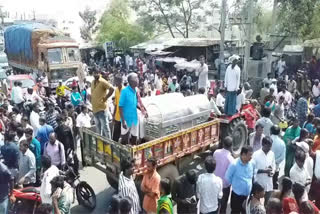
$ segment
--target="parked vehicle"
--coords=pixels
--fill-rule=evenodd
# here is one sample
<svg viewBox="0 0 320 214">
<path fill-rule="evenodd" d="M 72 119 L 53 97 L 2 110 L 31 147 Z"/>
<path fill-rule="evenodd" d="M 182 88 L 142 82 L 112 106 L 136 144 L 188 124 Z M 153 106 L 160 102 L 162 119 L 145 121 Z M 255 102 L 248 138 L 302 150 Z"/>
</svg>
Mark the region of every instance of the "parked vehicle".
<svg viewBox="0 0 320 214">
<path fill-rule="evenodd" d="M 77 75 L 76 72 L 80 65 L 80 54 L 78 45 L 76 41 L 69 37 L 64 36 L 61 32 L 49 26 L 38 23 L 28 23 L 26 24 L 12 25 L 6 29 L 4 34 L 5 42 L 5 53 L 7 54 L 9 65 L 13 67 L 14 72 L 19 74 L 29 72 L 33 74 L 35 80 L 45 72 L 48 78 L 50 88 L 56 88 L 60 79 L 63 81 L 69 78 Z"/>
<path fill-rule="evenodd" d="M 27 93 L 27 89 L 30 88 L 34 88 L 36 84 L 36 83 L 33 78 L 29 75 L 22 74 L 20 75 L 12 75 L 8 76 L 6 81 L 7 81 L 8 88 L 9 94 L 8 96 L 11 96 L 11 91 L 13 87 L 15 82 L 19 82 L 18 81 L 22 83 L 23 94 Z"/>
<path fill-rule="evenodd" d="M 19 214 L 26 213 L 35 214 L 36 208 L 41 204 L 41 200 L 39 188 L 32 187 L 28 187 L 26 188 L 18 189 L 14 189 L 13 192 L 13 196 L 15 197 L 16 201 L 12 204 L 10 204 L 9 211 L 10 214 Z"/>
<path fill-rule="evenodd" d="M 145 137 L 146 143 L 132 146 L 124 145 L 102 136 L 89 129 L 84 128 L 81 130 L 83 138 L 82 143 L 84 162 L 104 172 L 110 185 L 116 189 L 118 184 L 118 176 L 120 173 L 120 162 L 122 157 L 130 157 L 135 159 L 135 164 L 134 173 L 136 177 L 136 182 L 141 182 L 142 176 L 146 169 L 146 161 L 150 156 L 154 156 L 158 161 L 158 171 L 161 177 L 167 177 L 172 181 L 181 174 L 199 164 L 203 163 L 203 158 L 211 151 L 219 146 L 219 142 L 223 136 L 232 136 L 234 140 L 233 151 L 235 156 L 239 155 L 242 147 L 246 144 L 248 133 L 244 114 L 240 113 L 232 117 L 216 118 L 210 118 L 210 107 L 207 106 L 208 100 L 205 95 L 199 95 L 181 98 L 172 94 L 167 94 L 149 98 L 151 100 L 143 100 L 149 116 L 146 121 L 145 130 Z M 161 96 L 167 96 L 170 100 L 170 105 L 162 100 Z M 188 108 L 193 105 L 192 111 L 188 113 Z M 189 105 L 184 104 L 189 102 Z"/>
</svg>

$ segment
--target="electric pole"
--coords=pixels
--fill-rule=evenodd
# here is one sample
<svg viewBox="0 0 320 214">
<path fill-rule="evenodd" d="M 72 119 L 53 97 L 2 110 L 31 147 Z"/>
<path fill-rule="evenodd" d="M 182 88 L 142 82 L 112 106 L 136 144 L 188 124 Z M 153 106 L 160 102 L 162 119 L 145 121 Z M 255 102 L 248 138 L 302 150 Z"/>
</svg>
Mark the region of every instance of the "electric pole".
<svg viewBox="0 0 320 214">
<path fill-rule="evenodd" d="M 245 48 L 245 55 L 244 59 L 243 76 L 243 81 L 247 81 L 248 79 L 248 71 L 249 65 L 248 67 L 250 56 L 250 52 L 252 33 L 253 15 L 253 0 L 247 0 L 247 10 L 248 10 L 247 14 L 248 14 L 246 22 L 246 29 Z"/>
<path fill-rule="evenodd" d="M 222 80 L 224 79 L 225 73 L 226 68 L 224 60 L 224 51 L 225 35 L 226 17 L 226 0 L 222 0 L 221 9 L 221 14 L 220 27 L 219 32 L 220 30 L 220 45 L 219 62 L 219 68 L 217 68 L 219 72 L 219 79 Z"/>
</svg>

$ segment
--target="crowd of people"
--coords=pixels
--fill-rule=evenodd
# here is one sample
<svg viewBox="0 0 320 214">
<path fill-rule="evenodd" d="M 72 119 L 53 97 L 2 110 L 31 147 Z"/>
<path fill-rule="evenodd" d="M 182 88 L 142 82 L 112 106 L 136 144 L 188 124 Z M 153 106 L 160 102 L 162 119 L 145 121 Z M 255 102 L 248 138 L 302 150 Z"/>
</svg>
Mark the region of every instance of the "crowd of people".
<svg viewBox="0 0 320 214">
<path fill-rule="evenodd" d="M 134 160 L 123 158 L 121 162 L 118 193 L 113 199 L 109 213 L 139 213 L 143 211 L 147 213 L 174 213 L 173 202 L 177 203 L 177 212 L 183 214 L 199 212 L 203 214 L 214 213 L 226 213 L 230 197 L 231 213 L 319 213 L 320 199 L 319 194 L 320 162 L 320 85 L 318 79 L 309 79 L 309 72 L 302 72 L 295 76 L 286 77 L 283 71 L 277 80 L 270 73 L 263 83 L 259 97 L 253 101 L 253 91 L 248 83 L 240 84 L 241 69 L 238 65 L 238 58 L 234 56 L 229 59 L 231 63 L 227 68 L 224 83 L 215 93 L 211 90 L 208 78 L 208 69 L 204 57 L 200 57 L 200 66 L 195 72 L 195 77 L 190 72 L 166 73 L 152 61 L 148 65 L 139 57 L 134 66 L 131 58 L 127 68 L 137 67 L 137 72 L 121 71 L 120 63 L 116 63 L 118 70 L 108 73 L 103 72 L 99 69 L 94 69 L 92 84 L 81 84 L 74 81 L 70 87 L 64 85 L 60 82 L 54 94 L 40 83 L 34 88 L 30 88 L 24 93 L 21 83 L 16 82 L 11 92 L 0 94 L 0 147 L 2 162 L 0 162 L 0 213 L 8 213 L 8 203 L 14 203 L 12 188 L 34 186 L 39 187 L 43 204 L 39 209 L 42 214 L 53 208 L 55 214 L 70 213 L 72 189 L 60 174 L 68 165 L 78 174 L 79 162 L 77 154 L 78 142 L 82 140 L 80 129 L 95 127 L 97 133 L 122 144 L 135 145 L 142 140 L 139 135 L 139 123 L 143 117 L 149 117 L 141 98 L 148 96 L 155 96 L 166 93 L 180 92 L 187 96 L 197 93 L 208 95 L 213 113 L 218 116 L 223 115 L 232 116 L 238 112 L 245 111 L 245 104 L 250 102 L 256 109 L 255 113 L 246 112 L 246 120 L 249 131 L 248 146 L 243 147 L 239 157 L 234 157 L 232 153 L 233 138 L 229 137 L 223 139 L 223 147 L 207 157 L 204 162 L 206 173 L 201 173 L 195 169 L 187 172 L 173 181 L 161 177 L 157 171 L 157 160 L 152 157 L 147 160 L 147 172 L 143 177 L 140 188 L 144 194 L 142 206 L 140 204 L 140 196 L 133 179 Z"/>
</svg>

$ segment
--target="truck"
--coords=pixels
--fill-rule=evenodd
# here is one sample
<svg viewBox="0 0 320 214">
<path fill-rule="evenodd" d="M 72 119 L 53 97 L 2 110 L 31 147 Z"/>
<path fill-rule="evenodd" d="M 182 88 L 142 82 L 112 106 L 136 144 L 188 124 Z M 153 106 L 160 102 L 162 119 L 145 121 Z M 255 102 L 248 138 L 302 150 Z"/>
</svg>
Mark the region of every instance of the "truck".
<svg viewBox="0 0 320 214">
<path fill-rule="evenodd" d="M 4 33 L 5 45 L 5 53 L 7 54 L 8 64 L 12 67 L 15 74 L 21 74 L 30 73 L 34 78 L 41 77 L 45 73 L 48 78 L 49 83 L 49 87 L 53 89 L 57 87 L 59 80 L 64 81 L 71 77 L 77 76 L 77 71 L 81 64 L 79 47 L 77 42 L 53 27 L 38 23 L 25 23 L 10 26 L 6 28 Z"/>
<path fill-rule="evenodd" d="M 148 112 L 148 117 L 140 129 L 145 129 L 145 136 L 146 142 L 138 145 L 123 145 L 119 143 L 98 134 L 93 129 L 81 128 L 82 142 L 81 140 L 83 162 L 96 168 L 105 173 L 109 183 L 113 188 L 117 189 L 118 181 L 118 176 L 121 172 L 120 165 L 121 159 L 130 157 L 135 160 L 134 174 L 137 183 L 141 182 L 144 173 L 146 169 L 146 162 L 148 158 L 152 156 L 157 159 L 158 167 L 158 173 L 163 177 L 169 178 L 172 181 L 181 174 L 193 168 L 197 168 L 203 163 L 203 159 L 215 149 L 218 148 L 220 140 L 226 136 L 232 136 L 234 141 L 233 152 L 235 156 L 239 155 L 242 147 L 247 141 L 248 132 L 245 120 L 245 115 L 241 112 L 231 117 L 214 118 L 211 114 L 210 104 L 206 95 L 197 95 L 186 97 L 178 93 L 173 93 L 142 99 L 143 102 Z M 252 110 L 254 108 L 245 108 Z"/>
</svg>

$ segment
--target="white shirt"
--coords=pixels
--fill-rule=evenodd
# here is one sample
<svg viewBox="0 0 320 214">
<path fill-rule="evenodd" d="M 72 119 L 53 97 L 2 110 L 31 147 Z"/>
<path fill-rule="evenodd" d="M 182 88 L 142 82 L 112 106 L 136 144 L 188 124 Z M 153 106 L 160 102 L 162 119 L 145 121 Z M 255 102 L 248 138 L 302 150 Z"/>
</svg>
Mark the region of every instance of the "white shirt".
<svg viewBox="0 0 320 214">
<path fill-rule="evenodd" d="M 59 170 L 56 166 L 52 165 L 51 167 L 46 170 L 43 174 L 42 182 L 40 188 L 40 194 L 42 202 L 43 203 L 45 203 L 52 204 L 51 191 L 51 185 L 50 183 L 53 178 L 59 175 Z"/>
<path fill-rule="evenodd" d="M 277 67 L 278 69 L 279 74 L 282 74 L 285 68 L 286 64 L 286 62 L 281 60 L 279 60 L 278 63 Z"/>
<path fill-rule="evenodd" d="M 39 114 L 33 111 L 32 111 L 30 115 L 30 123 L 33 128 L 34 132 L 34 135 L 36 135 L 38 128 L 40 128 L 39 120 L 40 118 Z"/>
<path fill-rule="evenodd" d="M 314 97 L 318 97 L 320 94 L 319 84 L 318 86 L 314 85 L 313 84 L 312 90 L 312 94 L 313 92 Z"/>
<path fill-rule="evenodd" d="M 313 159 L 308 155 L 310 154 L 306 154 L 306 158 L 305 160 L 304 167 L 307 171 L 311 179 L 313 177 L 313 173 L 314 163 Z"/>
<path fill-rule="evenodd" d="M 198 84 L 198 88 L 203 88 L 207 89 L 208 79 L 208 68 L 207 64 L 203 64 L 205 65 L 199 67 L 198 69 L 199 75 Z"/>
<path fill-rule="evenodd" d="M 293 98 L 290 92 L 289 91 L 285 91 L 285 93 L 283 93 L 282 91 L 278 93 L 277 100 L 279 102 L 280 97 L 283 96 L 285 100 L 285 102 L 287 102 L 289 106 L 291 105 Z"/>
<path fill-rule="evenodd" d="M 271 177 L 266 173 L 261 173 L 257 174 L 257 171 L 261 169 L 262 170 L 268 169 L 269 166 L 271 166 L 274 174 L 276 167 L 275 158 L 274 153 L 270 150 L 266 155 L 265 152 L 261 149 L 257 150 L 259 151 L 254 152 L 252 159 L 255 166 L 256 174 L 256 178 L 255 176 L 256 182 L 257 182 L 262 186 L 263 186 L 265 191 L 268 192 L 273 190 L 273 177 Z"/>
<path fill-rule="evenodd" d="M 196 186 L 196 190 L 197 196 L 200 200 L 200 212 L 203 213 L 207 213 L 215 211 L 218 209 L 218 199 L 221 199 L 223 195 L 223 186 L 222 179 L 214 175 L 214 173 L 206 173 L 199 175 Z"/>
<path fill-rule="evenodd" d="M 216 105 L 219 107 L 224 107 L 225 102 L 225 98 L 221 95 L 223 94 L 218 93 L 216 100 Z"/>
<path fill-rule="evenodd" d="M 91 126 L 91 122 L 90 124 L 91 118 L 89 114 L 87 114 L 89 113 L 85 114 L 82 112 L 77 116 L 76 121 L 76 127 L 81 127 L 90 128 Z"/>
<path fill-rule="evenodd" d="M 257 120 L 256 124 L 260 124 L 259 123 L 263 125 L 264 129 L 263 130 L 264 135 L 266 136 L 270 136 L 270 129 L 273 125 L 272 120 L 271 122 L 270 118 L 263 117 L 261 118 L 258 120 Z"/>
<path fill-rule="evenodd" d="M 229 65 L 226 71 L 225 78 L 225 86 L 227 90 L 227 91 L 231 92 L 233 91 L 237 91 L 239 89 L 240 83 L 240 75 L 241 71 L 237 64 L 233 69 L 232 66 L 233 65 Z"/>
<path fill-rule="evenodd" d="M 240 112 L 241 106 L 245 104 L 245 99 L 246 101 L 245 96 L 245 94 L 243 93 L 239 93 L 241 94 L 237 95 L 236 102 L 236 108 L 238 112 Z"/>
<path fill-rule="evenodd" d="M 290 170 L 290 177 L 292 182 L 295 183 L 302 183 L 300 184 L 305 185 L 309 179 L 310 182 L 311 181 L 311 177 L 310 177 L 308 172 L 306 168 L 304 167 L 301 169 L 295 162 L 294 164 Z M 306 188 L 306 191 L 309 192 L 310 186 L 309 184 Z"/>
<path fill-rule="evenodd" d="M 26 101 L 31 101 L 32 105 L 33 104 L 39 101 L 39 102 L 43 102 L 42 98 L 35 92 L 34 91 L 31 95 L 28 93 L 25 95 L 26 99 Z"/>
<path fill-rule="evenodd" d="M 13 97 L 13 102 L 16 104 L 21 104 L 19 103 L 24 102 L 23 93 L 23 91 L 21 87 L 13 87 L 12 91 Z"/>
</svg>

